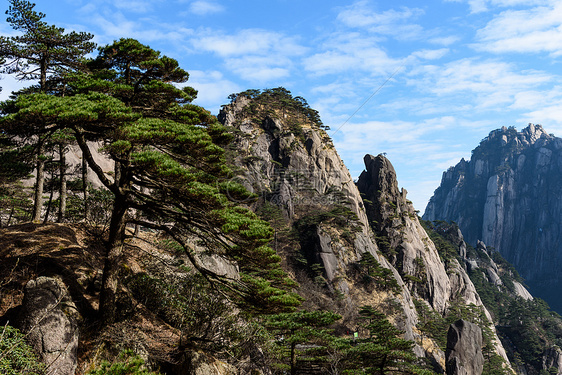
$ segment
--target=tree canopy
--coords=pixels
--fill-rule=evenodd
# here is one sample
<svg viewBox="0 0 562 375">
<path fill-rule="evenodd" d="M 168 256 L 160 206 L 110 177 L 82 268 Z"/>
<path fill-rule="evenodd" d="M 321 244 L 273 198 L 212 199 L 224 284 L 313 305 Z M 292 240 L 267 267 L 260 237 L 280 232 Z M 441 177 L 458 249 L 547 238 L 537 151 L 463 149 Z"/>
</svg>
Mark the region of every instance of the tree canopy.
<svg viewBox="0 0 562 375">
<path fill-rule="evenodd" d="M 295 285 L 279 267 L 280 259 L 268 245 L 273 233 L 271 227 L 250 211 L 229 200 L 237 195 L 249 197 L 245 189 L 229 180 L 232 175 L 225 162 L 221 146 L 231 137 L 208 111 L 190 103 L 195 96 L 195 89 L 177 89 L 172 83 L 185 82 L 188 74 L 179 68 L 177 62 L 131 39 L 123 39 L 100 49 L 100 56 L 91 63 L 93 74 L 77 76 L 69 84 L 71 94 L 64 97 L 41 93 L 19 95 L 14 105 L 17 110 L 3 119 L 3 127 L 46 127 L 54 123 L 58 128 L 71 130 L 89 166 L 103 184 L 115 196 L 110 225 L 101 304 L 104 320 L 111 322 L 115 317 L 115 303 L 122 246 L 125 240 L 127 223 L 133 223 L 164 231 L 185 250 L 196 269 L 211 280 L 221 282 L 242 302 L 256 309 L 274 311 L 299 304 L 299 298 L 287 292 Z M 196 249 L 202 247 L 240 264 L 241 280 L 230 280 L 208 268 L 199 260 Z M 92 156 L 92 149 L 100 143 L 104 145 L 103 151 L 114 161 L 115 171 L 104 171 Z"/>
</svg>

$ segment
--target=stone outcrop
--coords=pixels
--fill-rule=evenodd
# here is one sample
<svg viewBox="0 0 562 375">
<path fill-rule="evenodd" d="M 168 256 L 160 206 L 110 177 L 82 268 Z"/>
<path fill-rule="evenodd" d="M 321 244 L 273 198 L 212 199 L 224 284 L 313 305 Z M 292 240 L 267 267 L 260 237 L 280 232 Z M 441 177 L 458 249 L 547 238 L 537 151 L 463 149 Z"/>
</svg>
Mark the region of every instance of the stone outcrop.
<svg viewBox="0 0 562 375">
<path fill-rule="evenodd" d="M 281 211 L 284 220 L 300 230 L 301 249 L 309 265 L 321 265 L 328 287 L 339 291 L 350 307 L 360 304 L 380 305 L 390 298 L 399 303 L 402 312 L 389 319 L 405 332 L 405 337 L 417 343 L 414 349 L 417 355 L 429 357 L 445 371 L 445 353 L 421 335 L 416 327 L 418 320 L 412 297 L 426 301 L 438 314 L 444 314 L 452 302 L 457 299 L 485 308 L 463 266 L 455 260 L 447 271 L 434 245 L 419 222 L 412 203 L 406 199 L 407 191 L 399 189 L 394 168 L 383 155 L 365 157 L 366 168 L 356 185 L 325 132 L 314 123 L 293 118 L 291 113 L 284 110 L 260 112 L 260 106 L 245 96 L 239 96 L 230 105 L 224 106 L 218 118 L 221 122 L 238 130 L 238 135 L 232 145 L 231 159 L 244 173 L 236 179 L 259 196 L 257 205 L 268 203 Z M 384 267 L 390 269 L 400 288 L 399 295 L 373 290 L 367 292 L 350 277 L 350 272 L 367 251 Z M 466 246 L 459 231 L 458 252 L 466 255 Z M 507 361 L 501 342 L 496 336 L 496 351 Z M 337 221 L 331 213 L 336 211 Z"/>
<path fill-rule="evenodd" d="M 41 276 L 35 280 L 31 280 L 26 284 L 24 297 L 21 311 L 20 324 L 23 332 L 27 334 L 28 341 L 39 355 L 42 361 L 48 365 L 46 375 L 74 375 L 77 365 L 78 332 L 77 325 L 77 311 L 69 295 L 66 287 L 61 281 L 55 278 Z"/>
<path fill-rule="evenodd" d="M 550 369 L 555 368 L 559 371 L 555 372 L 556 375 L 562 375 L 562 350 L 558 347 L 553 347 L 546 351 L 543 362 L 543 369 L 548 371 Z"/>
<path fill-rule="evenodd" d="M 235 366 L 226 363 L 209 356 L 202 352 L 188 352 L 184 359 L 184 367 L 180 369 L 178 373 L 189 375 L 237 375 L 240 373 Z"/>
<path fill-rule="evenodd" d="M 473 152 L 470 161 L 462 160 L 455 166 L 444 172 L 440 187 L 436 190 L 427 207 L 424 215 L 424 219 L 453 221 L 458 224 L 468 243 L 474 246 L 480 240 L 501 253 L 517 270 L 529 286 L 532 294 L 544 299 L 558 312 L 562 312 L 562 300 L 559 292 L 562 288 L 562 277 L 559 271 L 562 261 L 562 227 L 560 223 L 562 212 L 562 139 L 549 134 L 539 125 L 530 124 L 519 133 L 513 128 L 502 128 L 491 132 Z"/>
<path fill-rule="evenodd" d="M 249 98 L 240 95 L 233 103 L 224 107 L 218 117 L 223 124 L 238 129 L 238 136 L 232 146 L 236 152 L 232 156 L 234 162 L 245 173 L 236 179 L 260 197 L 260 201 L 274 205 L 282 211 L 284 219 L 292 223 L 335 209 L 340 210 L 338 215 L 348 215 L 343 226 L 323 221 L 307 225 L 307 234 L 301 234 L 301 247 L 306 254 L 307 262 L 322 265 L 323 275 L 333 288 L 347 296 L 350 304 L 355 304 L 350 279 L 348 274 L 351 267 L 359 261 L 364 253 L 369 252 L 383 267 L 391 269 L 400 286 L 405 285 L 398 272 L 380 253 L 372 232 L 363 204 L 363 200 L 348 170 L 339 156 L 326 132 L 313 123 L 301 118 L 297 122 L 289 113 L 281 111 L 277 113 L 268 112 L 258 116 L 248 113 L 248 107 L 255 106 Z M 405 332 L 406 338 L 413 340 L 416 335 L 413 329 L 417 323 L 417 316 L 409 290 L 405 287 L 397 298 L 403 311 L 403 316 L 398 324 Z M 363 302 L 376 298 L 372 296 L 360 296 Z"/>
<path fill-rule="evenodd" d="M 451 293 L 450 283 L 447 273 L 436 249 L 417 219 L 412 203 L 406 199 L 407 191 L 398 189 L 396 174 L 392 165 L 383 155 L 373 156 L 368 154 L 364 158 L 366 169 L 360 176 L 357 183 L 358 188 L 364 199 L 367 215 L 380 241 L 385 241 L 386 249 L 382 249 L 401 274 L 411 281 L 412 288 L 419 297 L 429 301 L 433 308 L 441 313 L 445 313 Z"/>
<path fill-rule="evenodd" d="M 373 156 L 368 154 L 364 158 L 366 169 L 359 178 L 357 185 L 364 199 L 367 215 L 379 239 L 384 238 L 390 250 L 390 256 L 402 277 L 406 279 L 411 293 L 416 297 L 428 301 L 433 308 L 443 314 L 454 300 L 461 300 L 466 304 L 473 304 L 482 308 L 488 320 L 488 324 L 493 326 L 491 316 L 483 304 L 465 268 L 455 259 L 450 260 L 446 269 L 434 244 L 429 238 L 420 223 L 411 202 L 406 199 L 406 191 L 398 189 L 396 174 L 392 165 L 383 155 Z M 452 242 L 456 244 L 459 256 L 464 260 L 467 267 L 471 267 L 471 261 L 466 258 L 467 247 L 460 229 L 455 227 L 449 237 Z M 497 335 L 493 331 L 495 351 L 509 364 L 508 357 Z M 497 267 L 492 260 L 488 258 L 491 271 L 497 272 Z M 493 282 L 501 282 L 500 278 L 495 272 Z M 380 246 L 384 252 L 384 247 Z"/>
<path fill-rule="evenodd" d="M 446 367 L 446 375 L 478 375 L 482 374 L 484 362 L 484 358 L 482 352 L 482 330 L 476 325 L 464 320 L 459 320 L 450 326 L 447 336 Z"/>
</svg>

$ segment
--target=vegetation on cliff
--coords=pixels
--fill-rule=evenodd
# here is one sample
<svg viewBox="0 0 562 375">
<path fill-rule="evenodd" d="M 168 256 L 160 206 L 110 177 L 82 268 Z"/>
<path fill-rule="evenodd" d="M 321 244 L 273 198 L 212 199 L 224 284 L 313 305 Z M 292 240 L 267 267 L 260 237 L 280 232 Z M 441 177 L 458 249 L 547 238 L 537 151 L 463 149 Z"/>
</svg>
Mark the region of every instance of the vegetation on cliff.
<svg viewBox="0 0 562 375">
<path fill-rule="evenodd" d="M 466 258 L 459 257 L 457 249 L 459 245 L 458 230 L 457 224 L 440 221 L 431 222 L 422 221 L 426 230 L 436 245 L 443 259 L 451 259 L 456 258 L 459 262 L 469 264 L 469 275 L 482 301 L 492 316 L 495 327 L 508 352 L 511 362 L 517 366 L 524 367 L 529 373 L 538 374 L 550 369 L 551 365 L 545 368 L 551 348 L 562 346 L 562 317 L 550 309 L 546 302 L 538 298 L 526 299 L 517 293 L 515 283 L 523 283 L 522 279 L 512 265 L 503 258 L 500 253 L 492 249 L 467 247 L 467 253 Z M 443 332 L 432 325 L 440 319 L 430 319 L 427 328 L 427 332 Z M 490 269 L 497 269 L 497 273 L 501 281 L 494 280 L 489 275 Z"/>
</svg>

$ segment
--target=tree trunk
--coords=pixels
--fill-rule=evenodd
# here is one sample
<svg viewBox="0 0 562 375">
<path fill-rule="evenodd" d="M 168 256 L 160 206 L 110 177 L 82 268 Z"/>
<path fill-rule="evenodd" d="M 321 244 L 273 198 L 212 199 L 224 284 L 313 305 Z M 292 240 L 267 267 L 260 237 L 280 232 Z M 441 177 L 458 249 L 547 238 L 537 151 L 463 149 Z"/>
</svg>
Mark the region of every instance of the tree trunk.
<svg viewBox="0 0 562 375">
<path fill-rule="evenodd" d="M 116 307 L 119 279 L 118 275 L 121 264 L 121 259 L 125 236 L 126 222 L 126 215 L 128 206 L 124 195 L 118 195 L 115 198 L 110 226 L 110 230 L 107 248 L 107 254 L 104 266 L 102 282 L 102 289 L 100 295 L 100 310 L 102 321 L 106 324 L 111 324 L 115 322 L 117 310 Z"/>
<path fill-rule="evenodd" d="M 59 146 L 59 173 L 60 177 L 59 196 L 60 204 L 57 218 L 57 222 L 61 223 L 64 219 L 66 213 L 67 199 L 67 188 L 66 167 L 66 163 L 65 152 L 66 154 L 65 146 L 61 143 Z"/>
<path fill-rule="evenodd" d="M 44 177 L 45 161 L 43 156 L 44 148 L 44 140 L 39 139 L 39 142 L 37 152 L 36 175 L 35 192 L 34 203 L 32 215 L 32 222 L 40 222 L 41 218 L 41 214 L 43 203 Z"/>
<path fill-rule="evenodd" d="M 46 224 L 50 215 L 52 204 L 54 192 L 54 190 L 52 187 L 49 196 L 49 198 L 47 206 L 47 209 L 43 220 L 43 224 Z M 52 172 L 51 175 L 51 181 L 54 181 L 54 172 Z"/>
<path fill-rule="evenodd" d="M 10 226 L 11 221 L 14 213 L 15 211 L 15 204 L 14 204 L 11 209 L 9 216 L 7 220 L 7 224 L 6 225 L 7 227 Z"/>
<path fill-rule="evenodd" d="M 89 217 L 89 213 L 90 207 L 88 200 L 88 164 L 86 159 L 83 155 L 82 158 L 82 188 L 84 203 L 84 219 L 87 221 Z"/>
<path fill-rule="evenodd" d="M 387 356 L 386 354 L 384 355 L 379 367 L 379 375 L 385 375 L 385 369 L 387 360 Z"/>
<path fill-rule="evenodd" d="M 297 366 L 296 349 L 296 343 L 292 343 L 291 345 L 290 358 L 290 369 L 291 375 L 296 375 Z"/>
</svg>

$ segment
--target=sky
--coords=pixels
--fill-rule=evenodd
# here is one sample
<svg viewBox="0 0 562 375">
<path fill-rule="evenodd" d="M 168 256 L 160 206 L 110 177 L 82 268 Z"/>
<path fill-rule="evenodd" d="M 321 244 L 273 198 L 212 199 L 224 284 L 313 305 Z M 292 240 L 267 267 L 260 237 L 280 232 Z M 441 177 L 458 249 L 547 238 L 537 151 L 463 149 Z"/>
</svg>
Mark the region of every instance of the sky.
<svg viewBox="0 0 562 375">
<path fill-rule="evenodd" d="M 416 209 L 423 213 L 428 200 L 439 185 L 443 172 L 462 158 L 469 159 L 472 151 L 490 131 L 505 126 L 514 126 L 521 131 L 528 123 L 541 124 L 548 133 L 562 135 L 562 0 L 368 0 L 348 1 L 314 0 L 37 0 L 35 10 L 46 14 L 44 21 L 70 30 L 91 32 L 97 45 L 103 46 L 123 37 L 134 38 L 176 60 L 190 73 L 189 84 L 200 91 L 196 102 L 216 115 L 230 94 L 252 89 L 283 87 L 307 100 L 311 107 L 318 110 L 340 155 L 355 179 L 364 168 L 363 155 L 385 153 L 395 168 L 400 186 L 405 188 Z M 2 75 L 0 100 L 5 100 L 12 90 L 30 84 Z M 9 24 L 1 21 L 0 35 L 15 35 Z M 2 1 L 6 10 L 10 1 Z"/>
</svg>

